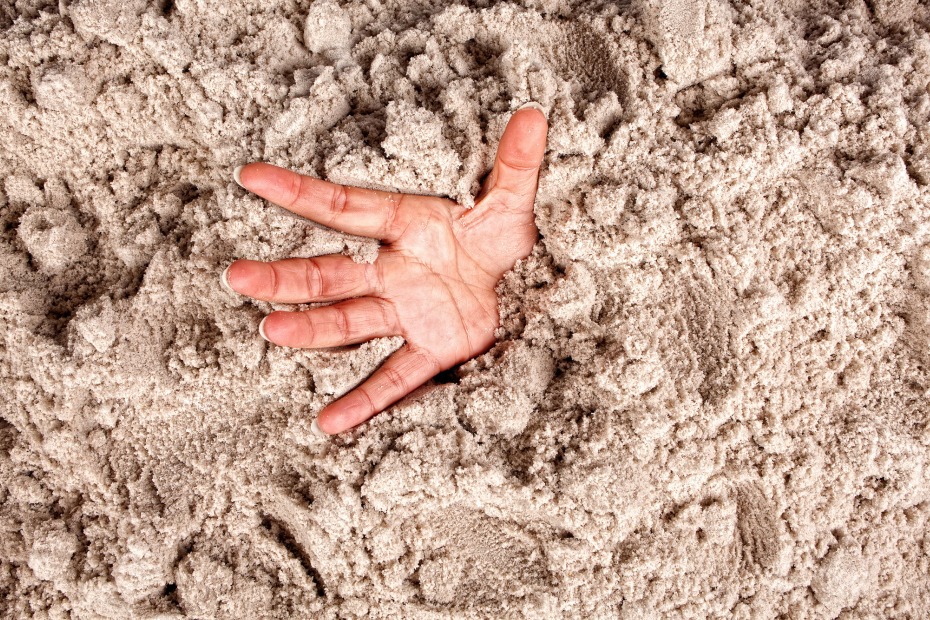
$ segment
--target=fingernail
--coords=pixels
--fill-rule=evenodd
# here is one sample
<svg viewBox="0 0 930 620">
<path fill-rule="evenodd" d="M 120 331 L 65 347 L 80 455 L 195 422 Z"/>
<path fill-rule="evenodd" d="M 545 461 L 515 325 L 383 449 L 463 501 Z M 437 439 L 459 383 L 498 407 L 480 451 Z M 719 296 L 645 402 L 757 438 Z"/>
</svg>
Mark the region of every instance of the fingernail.
<svg viewBox="0 0 930 620">
<path fill-rule="evenodd" d="M 221 275 L 220 282 L 221 280 L 221 286 L 228 292 L 232 294 L 237 294 L 235 290 L 230 286 L 228 278 L 228 272 L 231 266 L 231 265 L 225 268 Z"/>
<path fill-rule="evenodd" d="M 259 324 L 258 329 L 260 336 L 265 340 L 269 342 L 271 342 L 270 341 L 265 333 L 264 329 L 264 325 L 267 319 L 267 316 L 263 318 Z"/>
<path fill-rule="evenodd" d="M 241 171 L 244 166 L 240 165 L 234 169 L 233 174 L 234 181 L 241 187 L 245 189 L 241 181 Z"/>
<path fill-rule="evenodd" d="M 320 428 L 318 424 L 317 419 L 314 419 L 311 425 L 311 432 L 315 435 L 319 437 L 329 437 L 329 435 Z"/>
<path fill-rule="evenodd" d="M 517 111 L 530 108 L 538 110 L 545 116 L 547 116 L 546 112 L 542 105 L 534 101 L 530 101 L 526 103 L 519 107 Z"/>
</svg>

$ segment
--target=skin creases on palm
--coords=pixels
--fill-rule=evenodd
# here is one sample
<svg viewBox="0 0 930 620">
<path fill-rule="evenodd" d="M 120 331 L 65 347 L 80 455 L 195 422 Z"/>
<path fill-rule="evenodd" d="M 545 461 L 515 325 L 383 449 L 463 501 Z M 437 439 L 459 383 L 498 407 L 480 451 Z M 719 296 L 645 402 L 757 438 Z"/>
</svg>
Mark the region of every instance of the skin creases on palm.
<svg viewBox="0 0 930 620">
<path fill-rule="evenodd" d="M 323 408 L 314 425 L 329 435 L 354 427 L 404 397 L 438 373 L 490 349 L 499 323 L 496 284 L 516 262 L 530 253 L 538 237 L 533 210 L 540 167 L 545 150 L 548 122 L 538 106 L 525 106 L 513 114 L 501 138 L 494 165 L 472 210 L 445 198 L 402 194 L 338 185 L 259 162 L 237 169 L 237 181 L 246 189 L 297 214 L 334 229 L 383 241 L 373 264 L 361 264 L 342 254 L 264 262 L 237 259 L 223 273 L 223 282 L 234 291 L 261 300 L 287 303 L 336 302 L 300 312 L 271 312 L 260 324 L 261 335 L 274 344 L 292 347 L 332 347 L 359 343 L 378 337 L 401 335 L 406 342 L 357 388 Z"/>
</svg>

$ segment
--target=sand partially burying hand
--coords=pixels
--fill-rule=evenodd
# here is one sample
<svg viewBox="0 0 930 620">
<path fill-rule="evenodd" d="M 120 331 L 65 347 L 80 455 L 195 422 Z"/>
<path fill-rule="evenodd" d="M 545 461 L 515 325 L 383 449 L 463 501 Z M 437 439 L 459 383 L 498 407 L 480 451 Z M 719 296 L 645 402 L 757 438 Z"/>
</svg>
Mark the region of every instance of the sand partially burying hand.
<svg viewBox="0 0 930 620">
<path fill-rule="evenodd" d="M 217 0 L 25 0 L 0 4 L 0 616 L 6 618 L 928 618 L 930 613 L 930 12 L 919 0 L 659 0 L 448 4 L 419 0 L 221 2 Z M 551 130 L 536 206 L 540 243 L 501 283 L 499 344 L 352 432 L 329 440 L 310 432 L 316 411 L 368 375 L 402 340 L 384 339 L 347 350 L 302 351 L 267 345 L 255 328 L 272 306 L 223 291 L 218 274 L 236 257 L 264 260 L 340 252 L 371 261 L 377 243 L 312 226 L 243 191 L 231 179 L 234 166 L 259 159 L 342 183 L 448 196 L 471 206 L 511 111 L 533 99 L 546 108 Z"/>
</svg>

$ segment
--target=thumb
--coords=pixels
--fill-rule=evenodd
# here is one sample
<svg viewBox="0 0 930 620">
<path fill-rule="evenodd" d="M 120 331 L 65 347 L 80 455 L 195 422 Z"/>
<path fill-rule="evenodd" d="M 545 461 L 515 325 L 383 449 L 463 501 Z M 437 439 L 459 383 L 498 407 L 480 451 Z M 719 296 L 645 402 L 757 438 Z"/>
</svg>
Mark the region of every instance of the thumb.
<svg viewBox="0 0 930 620">
<path fill-rule="evenodd" d="M 500 140 L 494 166 L 488 180 L 487 191 L 495 189 L 504 190 L 532 200 L 535 196 L 539 172 L 545 151 L 548 126 L 547 119 L 538 103 L 529 103 L 518 109 L 511 117 Z"/>
</svg>

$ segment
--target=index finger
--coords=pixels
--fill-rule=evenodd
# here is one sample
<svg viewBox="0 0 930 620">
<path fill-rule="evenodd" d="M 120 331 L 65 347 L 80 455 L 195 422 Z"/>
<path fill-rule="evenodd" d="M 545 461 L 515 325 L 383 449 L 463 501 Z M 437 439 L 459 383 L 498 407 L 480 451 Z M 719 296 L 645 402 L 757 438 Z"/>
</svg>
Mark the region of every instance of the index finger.
<svg viewBox="0 0 930 620">
<path fill-rule="evenodd" d="M 242 187 L 288 210 L 326 226 L 351 234 L 391 241 L 397 240 L 410 219 L 410 195 L 341 185 L 299 174 L 289 170 L 265 163 L 252 163 L 236 169 L 234 176 Z"/>
</svg>

